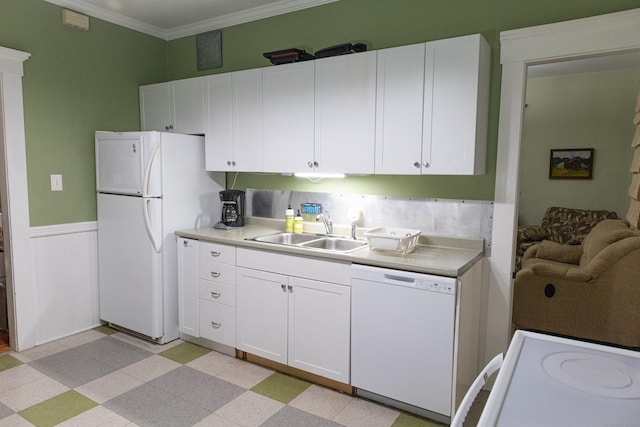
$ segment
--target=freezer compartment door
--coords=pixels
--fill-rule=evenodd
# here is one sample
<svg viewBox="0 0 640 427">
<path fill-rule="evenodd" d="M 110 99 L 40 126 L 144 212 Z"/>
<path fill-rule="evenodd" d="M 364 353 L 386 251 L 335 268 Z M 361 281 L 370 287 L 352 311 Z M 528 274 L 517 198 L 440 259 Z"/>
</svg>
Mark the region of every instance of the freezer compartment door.
<svg viewBox="0 0 640 427">
<path fill-rule="evenodd" d="M 153 338 L 163 337 L 163 297 L 162 254 L 155 251 L 147 233 L 143 211 L 143 203 L 148 203 L 151 227 L 156 235 L 161 235 L 161 199 L 144 199 L 140 197 L 105 194 L 98 194 L 98 238 L 100 319 L 118 325 Z"/>
<path fill-rule="evenodd" d="M 96 132 L 96 181 L 97 191 L 107 193 L 152 196 L 161 196 L 161 152 L 159 148 L 161 143 L 161 134 L 154 132 L 137 133 L 131 132 L 120 133 L 112 132 Z"/>
</svg>

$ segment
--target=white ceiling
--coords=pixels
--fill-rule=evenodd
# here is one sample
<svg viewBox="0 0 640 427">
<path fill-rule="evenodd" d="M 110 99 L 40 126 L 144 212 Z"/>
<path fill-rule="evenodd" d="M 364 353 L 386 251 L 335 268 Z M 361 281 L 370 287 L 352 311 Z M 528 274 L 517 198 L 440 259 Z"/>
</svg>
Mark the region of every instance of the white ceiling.
<svg viewBox="0 0 640 427">
<path fill-rule="evenodd" d="M 312 7 L 339 0 L 45 0 L 77 12 L 107 21 L 167 40 L 170 40 L 243 23 Z"/>
</svg>

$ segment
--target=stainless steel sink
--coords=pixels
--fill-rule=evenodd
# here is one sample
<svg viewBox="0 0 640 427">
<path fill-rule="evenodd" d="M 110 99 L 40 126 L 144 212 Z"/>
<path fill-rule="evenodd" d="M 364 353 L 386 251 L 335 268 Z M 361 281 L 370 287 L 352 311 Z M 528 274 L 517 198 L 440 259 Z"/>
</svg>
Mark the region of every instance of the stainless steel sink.
<svg viewBox="0 0 640 427">
<path fill-rule="evenodd" d="M 255 241 L 290 246 L 296 246 L 302 248 L 321 250 L 332 252 L 340 252 L 344 253 L 353 251 L 367 246 L 367 242 L 360 240 L 356 240 L 345 238 L 315 234 L 276 233 L 275 234 L 248 239 Z"/>
<path fill-rule="evenodd" d="M 342 238 L 326 237 L 317 240 L 313 240 L 302 244 L 301 246 L 311 248 L 322 249 L 330 251 L 343 252 L 347 252 L 367 246 L 367 242 L 363 241 Z"/>
<path fill-rule="evenodd" d="M 279 234 L 269 235 L 255 238 L 252 240 L 263 242 L 280 244 L 287 245 L 295 245 L 313 240 L 319 239 L 319 236 L 315 234 L 305 234 L 283 233 L 277 233 Z"/>
</svg>

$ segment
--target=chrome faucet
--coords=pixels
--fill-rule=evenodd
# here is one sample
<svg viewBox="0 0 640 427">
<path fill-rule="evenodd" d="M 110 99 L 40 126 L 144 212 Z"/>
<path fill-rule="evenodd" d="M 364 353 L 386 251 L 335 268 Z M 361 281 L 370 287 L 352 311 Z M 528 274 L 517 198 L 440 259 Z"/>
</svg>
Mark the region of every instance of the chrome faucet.
<svg viewBox="0 0 640 427">
<path fill-rule="evenodd" d="M 321 213 L 316 217 L 316 221 L 318 221 L 322 220 L 325 228 L 326 234 L 332 234 L 333 232 L 333 223 L 329 216 L 327 211 L 327 216 Z"/>
<path fill-rule="evenodd" d="M 351 227 L 351 237 L 354 241 L 355 240 L 357 239 L 356 234 L 356 222 L 352 222 Z"/>
</svg>

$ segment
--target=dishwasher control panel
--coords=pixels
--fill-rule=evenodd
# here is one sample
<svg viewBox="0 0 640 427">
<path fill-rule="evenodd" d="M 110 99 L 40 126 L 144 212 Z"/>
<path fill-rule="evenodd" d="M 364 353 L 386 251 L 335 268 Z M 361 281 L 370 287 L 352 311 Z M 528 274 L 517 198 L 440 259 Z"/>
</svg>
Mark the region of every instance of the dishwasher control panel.
<svg viewBox="0 0 640 427">
<path fill-rule="evenodd" d="M 416 279 L 415 287 L 426 290 L 452 294 L 456 294 L 456 286 L 455 279 L 452 281 L 446 281 L 442 282 L 438 281 L 434 281 L 431 279 Z"/>
</svg>

